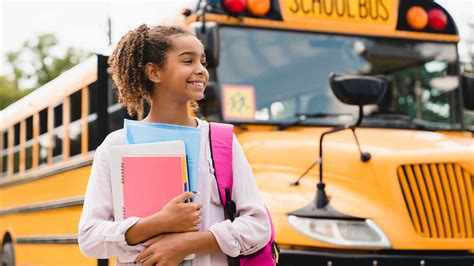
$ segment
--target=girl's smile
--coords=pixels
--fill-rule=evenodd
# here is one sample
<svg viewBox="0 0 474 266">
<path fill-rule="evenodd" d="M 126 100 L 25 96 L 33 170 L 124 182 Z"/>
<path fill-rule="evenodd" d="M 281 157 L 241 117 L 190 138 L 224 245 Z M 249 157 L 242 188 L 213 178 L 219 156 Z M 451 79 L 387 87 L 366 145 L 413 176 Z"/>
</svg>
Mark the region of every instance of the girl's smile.
<svg viewBox="0 0 474 266">
<path fill-rule="evenodd" d="M 201 81 L 188 81 L 187 83 L 192 87 L 194 87 L 201 90 L 204 90 L 205 88 L 206 83 Z"/>
<path fill-rule="evenodd" d="M 160 77 L 160 82 L 155 85 L 156 98 L 165 97 L 172 101 L 184 102 L 201 100 L 204 96 L 204 91 L 209 79 L 209 74 L 206 68 L 206 57 L 204 52 L 204 48 L 200 41 L 194 36 L 187 35 L 185 36 L 177 36 L 172 39 L 172 48 L 167 55 L 166 64 L 163 68 L 158 70 L 158 74 Z"/>
</svg>

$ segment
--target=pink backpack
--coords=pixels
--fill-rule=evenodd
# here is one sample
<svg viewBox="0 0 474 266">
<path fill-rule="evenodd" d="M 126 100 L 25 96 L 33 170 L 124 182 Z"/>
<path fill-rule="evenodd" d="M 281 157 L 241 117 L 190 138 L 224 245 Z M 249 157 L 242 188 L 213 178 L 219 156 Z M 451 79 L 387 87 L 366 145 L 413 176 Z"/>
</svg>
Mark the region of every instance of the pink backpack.
<svg viewBox="0 0 474 266">
<path fill-rule="evenodd" d="M 232 165 L 233 128 L 234 125 L 218 123 L 210 123 L 209 134 L 212 160 L 221 203 L 224 207 L 225 215 L 226 218 L 232 221 L 235 219 L 236 211 L 236 207 L 235 202 L 231 200 L 233 180 Z M 229 258 L 229 265 L 256 266 L 275 266 L 278 262 L 279 248 L 275 240 L 275 231 L 270 214 L 266 208 L 270 223 L 271 235 L 270 241 L 264 247 L 253 254 L 246 256 L 240 256 L 236 258 Z"/>
</svg>

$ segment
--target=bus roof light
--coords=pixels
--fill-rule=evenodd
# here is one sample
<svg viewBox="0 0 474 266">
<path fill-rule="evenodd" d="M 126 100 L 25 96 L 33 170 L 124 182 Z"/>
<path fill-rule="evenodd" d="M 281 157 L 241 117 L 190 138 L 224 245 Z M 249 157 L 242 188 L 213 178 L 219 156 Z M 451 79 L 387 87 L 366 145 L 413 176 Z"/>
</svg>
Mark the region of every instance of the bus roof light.
<svg viewBox="0 0 474 266">
<path fill-rule="evenodd" d="M 419 30 L 420 30 L 424 29 L 427 25 L 429 20 L 427 12 L 421 7 L 419 6 L 412 6 L 408 11 L 406 15 L 406 18 L 409 26 L 414 29 Z"/>
<path fill-rule="evenodd" d="M 270 9 L 270 0 L 247 0 L 247 8 L 249 12 L 253 15 L 258 16 L 263 16 L 267 14 Z"/>
<path fill-rule="evenodd" d="M 428 14 L 430 27 L 435 30 L 440 31 L 444 29 L 446 27 L 447 23 L 447 18 L 446 14 L 440 9 L 437 8 L 430 10 Z"/>
<path fill-rule="evenodd" d="M 247 2 L 245 1 L 247 0 L 223 0 L 222 2 L 225 9 L 231 13 L 237 15 L 241 13 L 245 10 Z"/>
</svg>

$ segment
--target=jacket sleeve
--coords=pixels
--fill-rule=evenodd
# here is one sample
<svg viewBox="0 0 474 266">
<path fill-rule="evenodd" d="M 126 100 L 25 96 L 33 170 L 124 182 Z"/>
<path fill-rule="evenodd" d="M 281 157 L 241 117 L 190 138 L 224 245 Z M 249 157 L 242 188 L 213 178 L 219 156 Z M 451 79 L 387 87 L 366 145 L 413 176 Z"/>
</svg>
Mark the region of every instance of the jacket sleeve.
<svg viewBox="0 0 474 266">
<path fill-rule="evenodd" d="M 141 244 L 134 246 L 128 245 L 125 238 L 125 234 L 130 227 L 141 219 L 137 217 L 131 217 L 123 221 L 114 221 L 113 210 L 113 203 L 108 156 L 108 146 L 105 141 L 96 150 L 87 188 L 84 201 L 83 210 L 79 224 L 78 240 L 81 252 L 86 256 L 97 258 L 126 257 L 132 257 L 138 255 L 144 248 Z"/>
<path fill-rule="evenodd" d="M 212 225 L 209 229 L 216 239 L 222 252 L 229 256 L 234 257 L 241 255 L 249 255 L 259 250 L 267 244 L 271 236 L 270 225 L 263 201 L 259 193 L 252 170 L 244 154 L 241 146 L 234 135 L 233 138 L 233 182 L 232 199 L 236 202 L 237 214 L 236 219 L 232 222 L 228 220 Z"/>
</svg>

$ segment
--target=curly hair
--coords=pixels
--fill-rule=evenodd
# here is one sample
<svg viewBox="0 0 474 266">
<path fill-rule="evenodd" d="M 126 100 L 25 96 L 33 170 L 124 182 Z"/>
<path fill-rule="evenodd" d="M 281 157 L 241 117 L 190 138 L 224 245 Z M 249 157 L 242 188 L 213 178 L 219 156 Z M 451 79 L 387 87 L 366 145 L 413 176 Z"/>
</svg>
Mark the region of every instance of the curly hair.
<svg viewBox="0 0 474 266">
<path fill-rule="evenodd" d="M 145 73 L 145 67 L 147 63 L 153 63 L 162 69 L 166 64 L 166 56 L 168 52 L 172 47 L 172 38 L 178 36 L 194 35 L 193 33 L 181 27 L 169 26 L 164 26 L 148 27 L 145 23 L 134 30 L 130 31 L 123 36 L 117 45 L 111 56 L 109 57 L 108 62 L 116 88 L 118 97 L 118 102 L 125 106 L 129 115 L 139 114 L 143 114 L 143 104 L 146 102 L 150 103 L 153 90 L 153 84 L 147 77 Z"/>
</svg>

